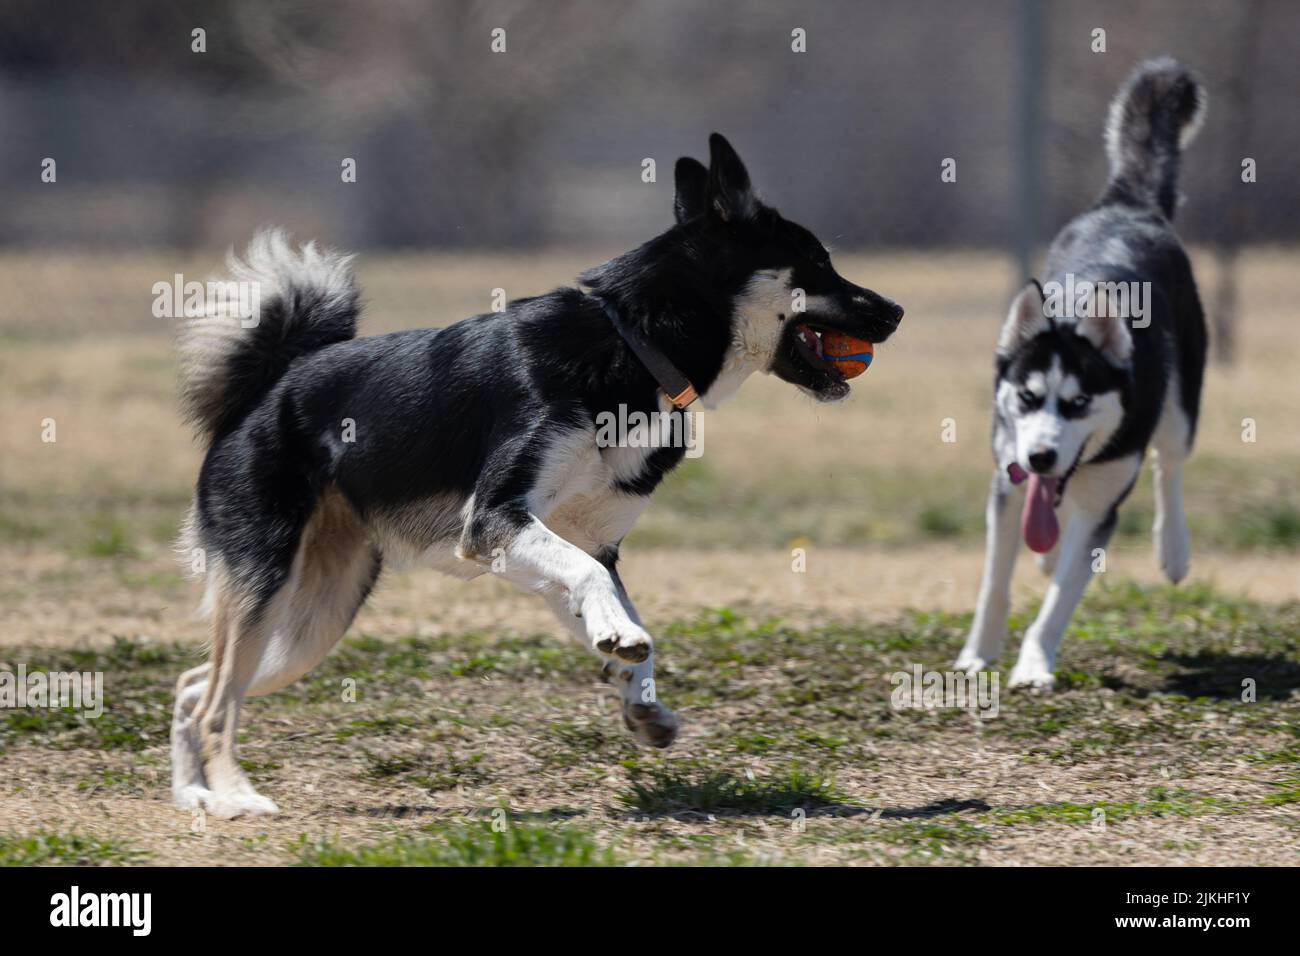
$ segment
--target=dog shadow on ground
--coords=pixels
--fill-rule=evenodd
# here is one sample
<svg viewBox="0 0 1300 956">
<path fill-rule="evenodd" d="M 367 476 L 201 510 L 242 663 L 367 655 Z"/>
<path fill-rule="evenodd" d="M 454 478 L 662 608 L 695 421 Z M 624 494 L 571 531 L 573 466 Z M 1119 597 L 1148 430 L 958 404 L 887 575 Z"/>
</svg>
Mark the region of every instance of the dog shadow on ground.
<svg viewBox="0 0 1300 956">
<path fill-rule="evenodd" d="M 1253 689 L 1254 699 L 1261 701 L 1280 701 L 1289 699 L 1300 686 L 1300 660 L 1277 654 L 1229 654 L 1218 652 L 1200 652 L 1192 654 L 1167 653 L 1160 658 L 1161 664 L 1177 666 L 1178 670 L 1167 674 L 1154 686 L 1112 674 L 1103 679 L 1103 686 L 1144 696 L 1157 692 L 1183 695 L 1188 697 L 1224 700 L 1241 700 L 1248 689 Z"/>
</svg>

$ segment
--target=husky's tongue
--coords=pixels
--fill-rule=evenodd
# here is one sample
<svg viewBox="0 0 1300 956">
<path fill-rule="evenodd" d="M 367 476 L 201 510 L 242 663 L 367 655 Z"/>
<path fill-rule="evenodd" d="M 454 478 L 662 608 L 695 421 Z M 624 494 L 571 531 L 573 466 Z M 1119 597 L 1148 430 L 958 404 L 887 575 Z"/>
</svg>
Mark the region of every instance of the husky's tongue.
<svg viewBox="0 0 1300 956">
<path fill-rule="evenodd" d="M 1045 553 L 1051 550 L 1059 537 L 1059 526 L 1054 507 L 1059 479 L 1030 474 L 1021 521 L 1022 533 L 1027 546 L 1036 553 Z"/>
</svg>

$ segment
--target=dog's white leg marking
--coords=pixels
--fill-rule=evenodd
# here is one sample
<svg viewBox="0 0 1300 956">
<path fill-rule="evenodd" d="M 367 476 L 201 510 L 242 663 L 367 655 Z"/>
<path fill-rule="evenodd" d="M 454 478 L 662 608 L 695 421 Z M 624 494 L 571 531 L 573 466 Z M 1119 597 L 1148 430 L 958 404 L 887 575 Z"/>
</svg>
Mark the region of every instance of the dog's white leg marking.
<svg viewBox="0 0 1300 956">
<path fill-rule="evenodd" d="M 1019 504 L 1023 497 L 1023 490 L 1016 488 L 999 472 L 995 470 L 986 507 L 986 561 L 974 620 L 967 641 L 954 666 L 958 669 L 974 672 L 984 668 L 999 656 L 1007 632 L 1006 623 L 1010 608 L 1010 585 L 1019 548 Z"/>
<path fill-rule="evenodd" d="M 1060 558 L 1039 614 L 1025 634 L 1017 663 L 1008 680 L 1008 687 L 1025 685 L 1046 688 L 1052 685 L 1056 655 L 1065 630 L 1094 572 L 1094 549 L 1105 548 L 1114 529 L 1117 508 L 1135 479 L 1141 458 L 1136 457 L 1083 467 L 1075 474 L 1067 491 L 1066 503 L 1071 512 L 1060 546 Z"/>
<path fill-rule="evenodd" d="M 617 587 L 609 570 L 592 556 L 552 531 L 534 515 L 530 523 L 514 535 L 498 555 L 487 558 L 494 573 L 526 589 L 547 592 L 562 588 L 571 615 L 583 619 L 588 646 L 603 654 L 610 654 L 634 664 L 650 658 L 653 645 L 650 635 L 630 617 L 620 600 Z"/>
<path fill-rule="evenodd" d="M 171 733 L 172 767 L 172 793 L 175 804 L 181 809 L 194 810 L 201 804 L 208 789 L 203 772 L 201 748 L 197 730 L 191 718 L 195 708 L 207 689 L 211 665 L 207 663 L 182 673 L 176 685 L 176 698 Z"/>
<path fill-rule="evenodd" d="M 681 723 L 673 712 L 658 702 L 654 674 L 653 651 L 645 660 L 633 663 L 620 660 L 597 651 L 604 660 L 604 674 L 619 689 L 624 723 L 643 743 L 662 748 L 673 743 Z M 550 592 L 545 596 L 555 615 L 578 641 L 590 650 L 592 648 L 584 620 L 574 615 L 567 596 L 559 592 Z M 629 618 L 639 627 L 643 625 L 614 570 L 612 575 L 621 602 Z"/>
<path fill-rule="evenodd" d="M 1170 462 L 1158 453 L 1154 458 L 1155 488 L 1155 517 L 1153 532 L 1157 563 L 1169 581 L 1176 584 L 1187 575 L 1190 565 L 1190 536 L 1187 527 L 1182 498 L 1182 462 Z"/>
<path fill-rule="evenodd" d="M 1188 455 L 1189 426 L 1177 399 L 1178 385 L 1176 377 L 1171 377 L 1169 392 L 1152 444 L 1152 456 L 1155 490 L 1155 516 L 1153 526 L 1153 539 L 1157 563 L 1168 580 L 1176 584 L 1187 575 L 1190 564 L 1190 537 L 1186 522 L 1182 496 L 1182 467 Z"/>
</svg>

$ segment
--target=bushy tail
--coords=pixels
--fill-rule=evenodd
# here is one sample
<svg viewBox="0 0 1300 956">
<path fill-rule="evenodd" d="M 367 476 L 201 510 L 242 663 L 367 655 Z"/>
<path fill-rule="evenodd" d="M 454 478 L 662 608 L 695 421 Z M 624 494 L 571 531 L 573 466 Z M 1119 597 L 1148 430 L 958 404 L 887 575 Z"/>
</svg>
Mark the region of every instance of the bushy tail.
<svg viewBox="0 0 1300 956">
<path fill-rule="evenodd" d="M 1166 217 L 1172 218 L 1177 202 L 1177 178 L 1180 154 L 1196 135 L 1204 119 L 1207 99 L 1205 88 L 1190 70 L 1167 56 L 1141 63 L 1126 80 L 1111 103 L 1106 131 L 1106 149 L 1110 167 L 1110 180 L 1105 198 L 1159 207 Z"/>
<path fill-rule="evenodd" d="M 184 415 L 208 439 L 236 423 L 281 376 L 295 358 L 355 336 L 360 297 L 350 265 L 351 257 L 317 249 L 313 242 L 295 251 L 282 230 L 264 230 L 256 234 L 242 260 L 232 252 L 228 257 L 229 278 L 219 280 L 229 292 L 207 303 L 203 315 L 184 319 L 178 335 L 181 404 Z M 241 315 L 238 303 L 257 303 L 255 316 Z M 238 288 L 228 283 L 250 283 Z M 242 300 L 234 289 L 243 289 Z"/>
</svg>

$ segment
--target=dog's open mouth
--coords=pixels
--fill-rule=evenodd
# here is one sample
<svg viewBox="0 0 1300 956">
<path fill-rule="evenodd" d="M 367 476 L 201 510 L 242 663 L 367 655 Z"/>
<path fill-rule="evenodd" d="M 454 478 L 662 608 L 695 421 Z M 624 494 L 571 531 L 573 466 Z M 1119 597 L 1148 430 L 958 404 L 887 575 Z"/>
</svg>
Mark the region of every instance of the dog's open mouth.
<svg viewBox="0 0 1300 956">
<path fill-rule="evenodd" d="M 800 387 L 821 401 L 836 401 L 848 396 L 850 389 L 848 381 L 836 366 L 825 354 L 821 336 L 823 330 L 806 321 L 788 325 L 772 366 L 772 372 L 784 380 Z"/>
<path fill-rule="evenodd" d="M 837 367 L 825 356 L 821 332 L 808 325 L 800 323 L 795 325 L 795 344 L 802 358 L 811 366 L 816 369 L 825 371 L 841 379 L 845 378 Z"/>
</svg>

